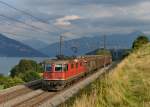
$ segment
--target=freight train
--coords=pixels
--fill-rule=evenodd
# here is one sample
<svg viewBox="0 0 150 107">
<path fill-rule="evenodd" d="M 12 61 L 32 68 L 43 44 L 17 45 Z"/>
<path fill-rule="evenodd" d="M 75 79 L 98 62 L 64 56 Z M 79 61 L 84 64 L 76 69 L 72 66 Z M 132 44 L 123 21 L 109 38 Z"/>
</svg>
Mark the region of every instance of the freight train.
<svg viewBox="0 0 150 107">
<path fill-rule="evenodd" d="M 69 84 L 71 84 L 73 81 L 78 80 L 83 77 L 84 77 L 88 74 L 92 73 L 98 69 L 99 69 L 110 64 L 111 64 L 112 60 L 111 56 L 107 55 L 108 56 L 98 55 L 91 55 L 87 56 L 81 56 L 74 59 L 59 60 L 57 59 L 50 60 L 46 60 L 43 62 L 44 66 L 44 68 L 42 84 L 43 89 L 50 90 L 60 90 L 62 89 Z"/>
</svg>

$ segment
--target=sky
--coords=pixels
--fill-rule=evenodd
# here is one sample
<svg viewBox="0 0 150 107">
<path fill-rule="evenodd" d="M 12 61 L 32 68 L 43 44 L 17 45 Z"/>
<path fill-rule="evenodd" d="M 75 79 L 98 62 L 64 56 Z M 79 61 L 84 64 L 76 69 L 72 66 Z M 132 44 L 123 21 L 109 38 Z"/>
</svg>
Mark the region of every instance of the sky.
<svg viewBox="0 0 150 107">
<path fill-rule="evenodd" d="M 65 39 L 69 39 L 78 38 L 85 36 L 93 36 L 96 34 L 104 34 L 123 33 L 127 33 L 135 31 L 140 31 L 149 34 L 150 32 L 150 0 L 0 0 L 0 32 L 3 33 L 9 37 L 15 39 L 20 40 L 33 39 L 37 39 L 49 43 L 57 42 L 60 35 L 63 35 Z M 4 2 L 18 9 L 26 12 L 35 17 L 33 17 L 11 8 L 2 3 Z M 11 16 L 14 20 L 10 19 Z M 20 22 L 15 21 L 19 20 Z"/>
</svg>

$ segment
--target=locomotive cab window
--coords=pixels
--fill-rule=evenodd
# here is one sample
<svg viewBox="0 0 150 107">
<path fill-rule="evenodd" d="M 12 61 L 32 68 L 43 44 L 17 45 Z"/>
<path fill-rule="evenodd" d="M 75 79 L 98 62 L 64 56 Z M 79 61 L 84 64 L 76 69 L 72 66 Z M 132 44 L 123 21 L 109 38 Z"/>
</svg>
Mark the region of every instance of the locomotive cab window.
<svg viewBox="0 0 150 107">
<path fill-rule="evenodd" d="M 75 68 L 74 67 L 74 64 L 71 64 L 71 69 Z"/>
<path fill-rule="evenodd" d="M 82 66 L 82 62 L 80 62 L 80 66 Z"/>
<path fill-rule="evenodd" d="M 63 69 L 65 72 L 68 71 L 68 64 L 65 64 L 63 68 Z"/>
<path fill-rule="evenodd" d="M 62 68 L 62 64 L 56 64 L 55 67 L 55 71 L 57 72 L 61 72 L 63 67 Z"/>
<path fill-rule="evenodd" d="M 76 63 L 76 68 L 78 68 L 78 63 Z"/>
<path fill-rule="evenodd" d="M 45 67 L 45 71 L 50 71 L 48 72 L 52 71 L 52 67 L 51 64 L 46 64 Z"/>
</svg>

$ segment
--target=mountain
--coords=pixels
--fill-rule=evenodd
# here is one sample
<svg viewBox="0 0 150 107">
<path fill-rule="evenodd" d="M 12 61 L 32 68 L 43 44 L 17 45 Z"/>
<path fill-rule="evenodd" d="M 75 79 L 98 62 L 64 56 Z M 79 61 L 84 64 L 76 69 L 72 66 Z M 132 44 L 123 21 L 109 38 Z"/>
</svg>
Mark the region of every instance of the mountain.
<svg viewBox="0 0 150 107">
<path fill-rule="evenodd" d="M 1 34 L 0 35 L 0 56 L 7 57 L 45 57 L 48 55 L 45 55 L 42 53 L 26 45 L 22 44 L 22 43 L 15 40 L 9 38 Z"/>
<path fill-rule="evenodd" d="M 98 34 L 92 34 L 95 36 L 89 37 L 84 37 L 76 39 L 65 41 L 63 43 L 63 51 L 64 55 L 75 55 L 73 54 L 78 55 L 84 55 L 84 54 L 96 49 L 104 47 L 103 46 L 104 37 L 102 35 Z M 139 31 L 134 31 L 136 32 L 133 32 L 125 34 L 115 34 L 107 35 L 106 38 L 106 47 L 109 48 L 113 49 L 116 48 L 126 48 L 126 49 L 131 47 L 133 42 L 138 36 L 143 34 L 143 33 Z M 45 53 L 45 54 L 50 56 L 53 57 L 51 56 L 56 56 L 57 53 L 58 55 L 59 49 L 59 43 L 53 43 L 42 49 L 41 48 L 41 52 Z M 77 53 L 74 52 L 77 51 Z"/>
<path fill-rule="evenodd" d="M 40 40 L 36 39 L 29 39 L 21 41 L 23 43 L 33 48 L 38 50 L 47 46 L 48 46 L 48 44 Z"/>
</svg>

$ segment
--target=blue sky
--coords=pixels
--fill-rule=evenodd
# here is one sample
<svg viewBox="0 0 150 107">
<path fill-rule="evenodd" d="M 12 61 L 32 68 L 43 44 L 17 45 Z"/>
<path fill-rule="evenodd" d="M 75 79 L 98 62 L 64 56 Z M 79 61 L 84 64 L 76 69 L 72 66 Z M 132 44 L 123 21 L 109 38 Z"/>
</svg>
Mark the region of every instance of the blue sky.
<svg viewBox="0 0 150 107">
<path fill-rule="evenodd" d="M 8 7 L 3 4 L 0 4 L 0 15 L 8 16 L 24 22 L 31 25 L 36 26 L 45 30 L 43 31 L 39 31 L 20 23 L 13 21 L 7 19 L 3 17 L 0 17 L 0 32 L 12 33 L 16 35 L 9 34 L 5 34 L 9 37 L 19 40 L 28 39 L 38 39 L 50 43 L 57 41 L 60 34 L 64 35 L 67 39 L 78 38 L 84 36 L 93 36 L 94 33 L 101 34 L 124 33 L 133 32 L 131 31 L 139 30 L 145 33 L 149 34 L 150 26 L 150 0 L 0 0 L 12 5 L 17 8 L 25 11 L 45 21 L 47 24 L 40 22 L 29 16 L 21 13 Z M 49 32 L 43 32 L 47 30 Z"/>
</svg>

